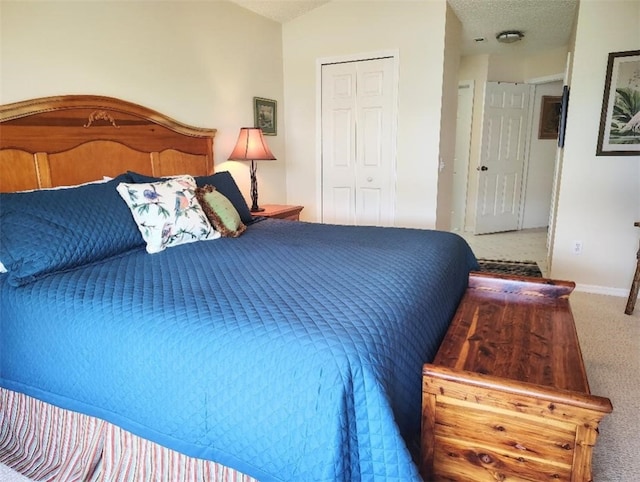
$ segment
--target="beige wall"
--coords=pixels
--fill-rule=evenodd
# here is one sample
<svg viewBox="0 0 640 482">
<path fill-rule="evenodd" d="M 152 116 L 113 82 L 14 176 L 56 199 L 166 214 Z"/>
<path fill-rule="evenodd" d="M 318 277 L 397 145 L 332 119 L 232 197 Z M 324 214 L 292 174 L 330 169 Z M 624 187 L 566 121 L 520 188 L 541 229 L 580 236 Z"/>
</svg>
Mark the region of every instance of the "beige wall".
<svg viewBox="0 0 640 482">
<path fill-rule="evenodd" d="M 399 78 L 396 199 L 396 226 L 429 228 L 435 226 L 438 182 L 438 165 L 443 75 L 446 0 L 428 2 L 400 1 L 359 2 L 355 1 L 334 1 L 283 25 L 283 35 L 287 174 L 287 199 L 289 203 L 306 205 L 301 218 L 305 220 L 319 220 L 320 207 L 318 191 L 320 183 L 317 97 L 318 93 L 317 66 L 318 59 L 392 50 L 399 52 Z"/>
<path fill-rule="evenodd" d="M 559 48 L 548 50 L 544 52 L 526 57 L 524 60 L 523 73 L 525 80 L 552 76 L 565 73 L 567 60 L 567 56 L 570 46 L 564 46 Z"/>
<path fill-rule="evenodd" d="M 489 55 L 488 74 L 487 81 L 495 81 L 510 82 L 514 83 L 519 82 L 523 82 L 525 78 L 524 67 L 526 57 L 521 54 L 502 54 L 498 55 Z"/>
<path fill-rule="evenodd" d="M 253 125 L 252 97 L 257 96 L 283 101 L 281 25 L 227 2 L 111 2 L 103 1 L 81 2 L 13 2 L 3 0 L 0 4 L 0 102 L 5 103 L 43 96 L 66 94 L 94 94 L 118 97 L 158 110 L 184 122 L 198 126 L 218 128 L 215 151 L 217 169 L 232 171 L 248 200 L 249 196 L 249 176 L 247 163 L 225 162 L 235 142 L 240 127 Z M 284 121 L 280 108 L 278 137 L 268 137 L 268 143 L 279 161 L 259 163 L 260 202 L 285 202 Z"/>
<path fill-rule="evenodd" d="M 438 180 L 436 219 L 436 229 L 450 231 L 451 223 L 454 167 L 455 149 L 455 135 L 457 120 L 458 80 L 458 74 L 460 62 L 462 25 L 452 9 L 447 6 L 446 16 L 445 49 L 440 138 L 440 162 Z"/>
<path fill-rule="evenodd" d="M 558 48 L 552 49 L 536 54 L 525 54 L 519 53 L 495 55 L 491 55 L 489 59 L 488 76 L 487 80 L 492 81 L 517 82 L 522 82 L 528 79 L 551 76 L 564 73 L 567 57 L 568 47 L 564 46 Z"/>
<path fill-rule="evenodd" d="M 580 5 L 576 34 L 563 168 L 558 203 L 557 224 L 551 274 L 555 277 L 575 280 L 582 289 L 624 295 L 628 293 L 635 267 L 635 253 L 638 247 L 639 230 L 632 225 L 640 219 L 640 156 L 595 156 L 606 71 L 608 53 L 640 49 L 640 1 L 607 1 L 583 0 Z M 572 255 L 572 245 L 575 240 L 584 242 L 582 255 Z"/>
</svg>

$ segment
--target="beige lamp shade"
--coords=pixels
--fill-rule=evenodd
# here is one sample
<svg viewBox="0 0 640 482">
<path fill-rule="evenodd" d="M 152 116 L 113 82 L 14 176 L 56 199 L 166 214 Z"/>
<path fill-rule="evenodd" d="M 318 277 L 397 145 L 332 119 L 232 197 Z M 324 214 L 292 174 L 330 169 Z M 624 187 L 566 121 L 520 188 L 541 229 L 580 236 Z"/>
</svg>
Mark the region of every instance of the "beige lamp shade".
<svg viewBox="0 0 640 482">
<path fill-rule="evenodd" d="M 261 128 L 244 127 L 240 129 L 239 136 L 236 144 L 228 159 L 231 160 L 275 160 L 276 158 L 270 150 L 265 140 Z"/>
<path fill-rule="evenodd" d="M 228 159 L 231 160 L 251 161 L 250 171 L 251 185 L 251 193 L 252 205 L 250 209 L 251 212 L 261 212 L 265 210 L 259 207 L 258 202 L 258 186 L 255 160 L 274 160 L 276 159 L 270 150 L 265 140 L 261 128 L 243 127 L 240 131 L 236 145 Z"/>
</svg>

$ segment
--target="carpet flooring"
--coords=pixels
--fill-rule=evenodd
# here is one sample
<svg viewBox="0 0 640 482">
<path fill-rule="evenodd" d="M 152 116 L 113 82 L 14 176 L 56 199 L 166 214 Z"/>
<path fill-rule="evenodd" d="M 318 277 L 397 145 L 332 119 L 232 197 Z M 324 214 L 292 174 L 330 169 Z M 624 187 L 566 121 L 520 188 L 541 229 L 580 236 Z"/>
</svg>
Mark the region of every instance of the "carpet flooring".
<svg viewBox="0 0 640 482">
<path fill-rule="evenodd" d="M 542 277 L 542 273 L 536 262 L 532 261 L 512 261 L 500 260 L 478 259 L 480 266 L 480 271 L 502 274 L 533 277 Z"/>
<path fill-rule="evenodd" d="M 605 417 L 600 425 L 600 432 L 593 454 L 593 481 L 598 482 L 635 482 L 640 480 L 640 401 L 639 395 L 640 387 L 640 309 L 638 305 L 632 316 L 624 314 L 626 298 L 592 294 L 574 291 L 569 298 L 573 311 L 582 352 L 592 394 L 609 397 L 613 406 L 613 412 Z"/>
</svg>

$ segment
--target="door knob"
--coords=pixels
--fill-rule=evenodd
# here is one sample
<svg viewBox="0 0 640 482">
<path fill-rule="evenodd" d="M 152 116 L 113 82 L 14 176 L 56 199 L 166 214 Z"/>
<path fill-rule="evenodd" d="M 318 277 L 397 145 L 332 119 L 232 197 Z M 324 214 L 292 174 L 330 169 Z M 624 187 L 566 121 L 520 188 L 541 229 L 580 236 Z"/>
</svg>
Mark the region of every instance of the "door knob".
<svg viewBox="0 0 640 482">
<path fill-rule="evenodd" d="M 476 168 L 478 169 L 476 170 L 481 171 L 487 171 L 488 169 L 488 167 L 483 165 Z"/>
<path fill-rule="evenodd" d="M 367 182 L 372 182 L 373 180 L 373 178 L 371 177 L 367 177 Z"/>
</svg>

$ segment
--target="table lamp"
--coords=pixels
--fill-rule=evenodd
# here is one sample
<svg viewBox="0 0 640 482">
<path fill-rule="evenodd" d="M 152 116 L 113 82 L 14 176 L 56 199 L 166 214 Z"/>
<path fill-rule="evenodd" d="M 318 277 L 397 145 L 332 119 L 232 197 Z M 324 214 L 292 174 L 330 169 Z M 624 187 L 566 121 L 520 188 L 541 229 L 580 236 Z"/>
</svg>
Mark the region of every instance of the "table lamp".
<svg viewBox="0 0 640 482">
<path fill-rule="evenodd" d="M 240 129 L 239 137 L 236 144 L 228 159 L 233 160 L 251 161 L 250 175 L 251 177 L 251 195 L 252 205 L 250 209 L 251 212 L 260 212 L 265 210 L 258 206 L 258 191 L 255 160 L 274 160 L 276 159 L 270 150 L 260 128 L 244 127 Z"/>
</svg>

